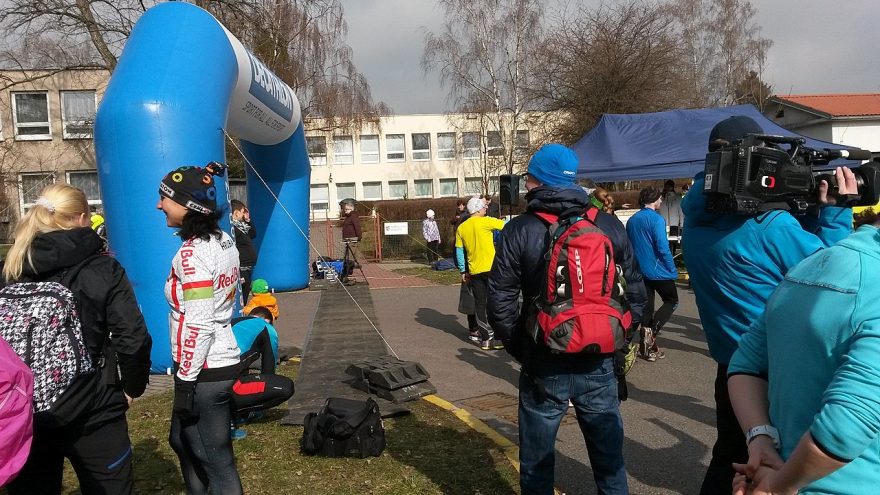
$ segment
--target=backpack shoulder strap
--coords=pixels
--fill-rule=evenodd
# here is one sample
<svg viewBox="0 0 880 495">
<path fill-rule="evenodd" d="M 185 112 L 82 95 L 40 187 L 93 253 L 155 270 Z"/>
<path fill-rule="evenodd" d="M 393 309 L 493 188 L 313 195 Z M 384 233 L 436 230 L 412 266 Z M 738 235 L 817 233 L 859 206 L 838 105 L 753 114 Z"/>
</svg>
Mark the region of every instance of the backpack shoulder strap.
<svg viewBox="0 0 880 495">
<path fill-rule="evenodd" d="M 588 208 L 585 213 L 585 218 L 595 225 L 597 217 L 598 217 L 599 209 L 595 207 L 588 207 Z"/>
</svg>

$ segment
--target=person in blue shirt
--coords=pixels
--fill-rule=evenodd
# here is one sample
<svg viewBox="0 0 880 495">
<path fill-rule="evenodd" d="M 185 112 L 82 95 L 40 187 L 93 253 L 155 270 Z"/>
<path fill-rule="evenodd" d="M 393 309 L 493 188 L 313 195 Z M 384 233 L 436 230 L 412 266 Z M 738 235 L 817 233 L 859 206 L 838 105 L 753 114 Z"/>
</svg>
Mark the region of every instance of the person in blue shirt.
<svg viewBox="0 0 880 495">
<path fill-rule="evenodd" d="M 627 233 L 644 279 L 647 296 L 647 302 L 644 310 L 640 330 L 639 355 L 645 360 L 652 362 L 665 357 L 665 353 L 660 349 L 656 339 L 678 306 L 678 297 L 676 283 L 678 275 L 669 246 L 665 219 L 658 211 L 663 201 L 663 192 L 653 187 L 647 187 L 640 192 L 639 201 L 643 208 L 630 218 L 626 225 Z M 659 294 L 663 304 L 655 313 L 654 309 L 655 294 Z"/>
<path fill-rule="evenodd" d="M 711 356 L 718 364 L 715 383 L 716 419 L 718 435 L 700 493 L 704 495 L 729 492 L 734 474 L 732 463 L 744 463 L 748 456 L 744 437 L 730 403 L 727 386 L 728 365 L 741 337 L 762 312 L 771 293 L 779 284 L 789 269 L 808 256 L 845 238 L 852 230 L 852 209 L 834 206 L 827 194 L 827 183 L 820 186 L 819 201 L 822 205 L 816 217 L 795 217 L 786 211 L 775 210 L 755 215 L 719 215 L 706 212 L 703 174 L 699 173 L 682 203 L 685 216 L 682 242 L 684 262 L 687 268 Z M 709 141 L 710 152 L 738 140 L 750 133 L 762 134 L 761 128 L 750 117 L 734 116 L 719 123 L 711 131 Z M 838 191 L 843 194 L 856 191 L 855 178 L 848 169 L 837 170 L 837 183 L 845 185 Z"/>
<path fill-rule="evenodd" d="M 747 465 L 737 465 L 736 494 L 814 494 L 833 495 L 877 493 L 880 482 L 880 316 L 880 287 L 876 276 L 880 271 L 880 221 L 872 212 L 870 222 L 836 245 L 814 254 L 790 270 L 769 300 L 764 313 L 742 338 L 728 369 L 731 401 L 743 430 L 749 432 L 749 460 Z"/>
<path fill-rule="evenodd" d="M 247 316 L 233 320 L 232 330 L 242 354 L 242 361 L 255 361 L 258 354 L 260 363 L 259 374 L 248 373 L 238 378 L 234 383 L 232 389 L 233 406 L 238 417 L 246 416 L 250 412 L 267 410 L 288 400 L 294 393 L 294 383 L 287 377 L 275 374 L 276 365 L 278 361 L 278 336 L 274 327 L 272 313 L 266 307 L 257 307 Z"/>
</svg>

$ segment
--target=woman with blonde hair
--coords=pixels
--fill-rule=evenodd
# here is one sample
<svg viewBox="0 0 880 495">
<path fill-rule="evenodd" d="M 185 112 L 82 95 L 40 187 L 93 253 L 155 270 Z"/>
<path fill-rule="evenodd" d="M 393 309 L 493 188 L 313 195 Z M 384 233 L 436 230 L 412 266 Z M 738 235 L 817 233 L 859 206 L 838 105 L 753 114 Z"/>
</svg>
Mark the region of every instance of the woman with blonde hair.
<svg viewBox="0 0 880 495">
<path fill-rule="evenodd" d="M 123 268 L 115 259 L 104 254 L 102 240 L 90 227 L 89 205 L 83 192 L 71 185 L 51 184 L 43 190 L 33 206 L 18 223 L 14 234 L 15 240 L 3 264 L 1 285 L 23 282 L 54 281 L 67 286 L 79 302 L 83 338 L 97 370 L 95 393 L 69 399 L 89 404 L 77 418 L 65 426 L 51 427 L 35 423 L 31 452 L 23 470 L 7 488 L 11 495 L 39 493 L 61 494 L 64 457 L 69 459 L 79 479 L 81 491 L 86 494 L 101 493 L 127 494 L 133 492 L 132 451 L 125 414 L 132 399 L 144 393 L 149 377 L 151 340 L 131 286 Z"/>
</svg>

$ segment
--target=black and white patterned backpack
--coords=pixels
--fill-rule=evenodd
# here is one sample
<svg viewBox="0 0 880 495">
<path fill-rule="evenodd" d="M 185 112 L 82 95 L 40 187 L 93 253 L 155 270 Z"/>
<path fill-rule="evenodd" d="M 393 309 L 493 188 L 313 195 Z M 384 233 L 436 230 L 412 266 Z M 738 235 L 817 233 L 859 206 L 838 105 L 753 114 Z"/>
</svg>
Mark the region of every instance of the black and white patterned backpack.
<svg viewBox="0 0 880 495">
<path fill-rule="evenodd" d="M 62 426 L 76 420 L 84 412 L 89 409 L 93 402 L 97 375 L 93 360 L 84 341 L 77 299 L 70 289 L 58 282 L 43 281 L 14 283 L 0 290 L 0 335 L 31 369 L 34 377 L 34 394 L 33 401 L 36 423 L 48 426 Z"/>
</svg>

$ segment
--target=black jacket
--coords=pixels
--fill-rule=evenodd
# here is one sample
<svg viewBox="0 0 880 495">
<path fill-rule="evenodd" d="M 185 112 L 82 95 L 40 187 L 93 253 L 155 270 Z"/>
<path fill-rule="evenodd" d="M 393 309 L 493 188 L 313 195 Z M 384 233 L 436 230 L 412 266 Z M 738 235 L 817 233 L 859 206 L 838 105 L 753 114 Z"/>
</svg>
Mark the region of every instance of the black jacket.
<svg viewBox="0 0 880 495">
<path fill-rule="evenodd" d="M 103 240 L 89 228 L 78 228 L 71 230 L 61 230 L 38 235 L 31 244 L 32 268 L 26 260 L 21 281 L 59 281 L 65 277 L 67 269 L 78 265 L 89 258 L 69 285 L 80 304 L 84 340 L 93 357 L 103 356 L 105 361 L 102 381 L 105 386 L 100 387 L 92 411 L 85 424 L 99 424 L 113 419 L 126 412 L 127 406 L 123 391 L 133 398 L 142 395 L 148 382 L 150 366 L 151 339 L 130 283 L 123 268 L 115 258 L 101 254 Z M 119 373 L 114 372 L 118 364 Z"/>
<path fill-rule="evenodd" d="M 243 222 L 249 227 L 246 233 L 235 225 L 234 230 L 236 246 L 239 253 L 239 264 L 243 267 L 251 267 L 255 266 L 257 259 L 257 253 L 252 241 L 256 236 L 256 228 L 249 222 Z"/>
<path fill-rule="evenodd" d="M 545 223 L 530 212 L 541 211 L 557 214 L 574 207 L 586 208 L 589 204 L 589 197 L 583 190 L 572 188 L 563 189 L 542 186 L 533 189 L 527 194 L 528 212 L 513 219 L 502 229 L 496 248 L 496 256 L 490 276 L 488 298 L 488 319 L 497 337 L 504 341 L 507 349 L 526 367 L 548 361 L 559 362 L 571 362 L 574 366 L 585 360 L 579 355 L 551 354 L 547 348 L 536 344 L 523 328 L 525 318 L 521 311 L 519 297 L 521 292 L 524 307 L 529 307 L 546 280 L 544 256 L 548 248 L 548 229 Z M 626 295 L 631 307 L 634 328 L 639 323 L 646 300 L 645 288 L 624 227 L 617 217 L 600 211 L 596 219 L 596 224 L 610 239 L 613 247 L 615 262 L 622 266 L 627 284 Z"/>
<path fill-rule="evenodd" d="M 362 236 L 362 232 L 360 219 L 356 212 L 352 212 L 344 218 L 342 225 L 342 235 L 343 239 L 350 239 L 348 238 L 358 239 Z"/>
</svg>

